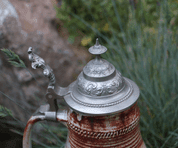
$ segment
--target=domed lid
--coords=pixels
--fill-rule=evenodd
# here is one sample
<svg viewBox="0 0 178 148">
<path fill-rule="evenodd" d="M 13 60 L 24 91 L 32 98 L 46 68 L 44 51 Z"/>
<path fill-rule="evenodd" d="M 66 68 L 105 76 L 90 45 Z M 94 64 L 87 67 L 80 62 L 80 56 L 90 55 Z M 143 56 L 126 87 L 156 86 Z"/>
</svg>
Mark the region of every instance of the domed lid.
<svg viewBox="0 0 178 148">
<path fill-rule="evenodd" d="M 97 38 L 95 45 L 89 48 L 89 52 L 94 55 L 96 55 L 95 59 L 92 60 L 85 66 L 75 82 L 72 83 L 69 87 L 69 92 L 71 92 L 64 96 L 64 98 L 67 104 L 74 110 L 83 114 L 94 115 L 103 115 L 113 113 L 120 112 L 125 110 L 134 104 L 137 100 L 139 96 L 139 88 L 134 82 L 129 79 L 122 76 L 120 72 L 116 70 L 114 66 L 106 60 L 102 59 L 100 55 L 107 51 L 106 47 L 100 45 Z"/>
</svg>

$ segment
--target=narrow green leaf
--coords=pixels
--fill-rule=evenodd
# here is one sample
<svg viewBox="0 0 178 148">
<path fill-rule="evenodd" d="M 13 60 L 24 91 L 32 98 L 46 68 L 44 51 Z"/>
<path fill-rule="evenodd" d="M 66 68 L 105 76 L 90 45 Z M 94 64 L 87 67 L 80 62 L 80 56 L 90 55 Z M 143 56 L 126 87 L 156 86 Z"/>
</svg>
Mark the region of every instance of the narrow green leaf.
<svg viewBox="0 0 178 148">
<path fill-rule="evenodd" d="M 5 107 L 1 105 L 0 106 L 0 117 L 12 116 L 12 114 L 11 110 L 10 110 Z"/>
<path fill-rule="evenodd" d="M 24 63 L 19 57 L 19 56 L 12 51 L 8 49 L 4 49 L 6 48 L 0 50 L 5 54 L 8 59 L 8 62 L 12 64 L 11 65 L 15 66 L 16 67 L 20 67 L 25 68 L 26 67 Z"/>
</svg>

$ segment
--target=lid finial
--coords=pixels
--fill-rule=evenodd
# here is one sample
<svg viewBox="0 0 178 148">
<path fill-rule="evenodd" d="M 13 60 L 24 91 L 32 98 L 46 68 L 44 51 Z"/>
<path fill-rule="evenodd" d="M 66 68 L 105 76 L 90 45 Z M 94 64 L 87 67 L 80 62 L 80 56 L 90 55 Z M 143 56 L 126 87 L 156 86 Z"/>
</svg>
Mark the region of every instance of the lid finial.
<svg viewBox="0 0 178 148">
<path fill-rule="evenodd" d="M 98 37 L 96 40 L 96 44 L 93 46 L 89 48 L 89 52 L 94 55 L 99 55 L 104 53 L 108 50 L 107 49 L 106 47 L 99 44 Z"/>
<path fill-rule="evenodd" d="M 94 45 L 99 46 L 99 42 L 97 37 L 96 42 L 96 44 Z"/>
</svg>

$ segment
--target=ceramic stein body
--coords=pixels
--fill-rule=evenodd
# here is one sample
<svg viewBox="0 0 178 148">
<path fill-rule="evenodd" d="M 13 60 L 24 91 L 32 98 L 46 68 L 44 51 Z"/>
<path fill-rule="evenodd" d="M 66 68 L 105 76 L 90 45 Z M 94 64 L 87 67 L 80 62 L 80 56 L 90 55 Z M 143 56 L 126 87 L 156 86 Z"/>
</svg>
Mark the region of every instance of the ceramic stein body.
<svg viewBox="0 0 178 148">
<path fill-rule="evenodd" d="M 116 114 L 103 116 L 82 116 L 82 120 L 81 118 L 80 122 L 77 118 L 77 114 L 74 112 L 70 112 L 69 111 L 67 124 L 69 132 L 68 133 L 68 137 L 66 145 L 66 148 L 103 148 L 101 147 L 110 148 L 146 148 L 142 139 L 139 128 L 139 123 L 140 113 L 137 104 L 134 104 L 132 107 L 125 111 Z"/>
</svg>

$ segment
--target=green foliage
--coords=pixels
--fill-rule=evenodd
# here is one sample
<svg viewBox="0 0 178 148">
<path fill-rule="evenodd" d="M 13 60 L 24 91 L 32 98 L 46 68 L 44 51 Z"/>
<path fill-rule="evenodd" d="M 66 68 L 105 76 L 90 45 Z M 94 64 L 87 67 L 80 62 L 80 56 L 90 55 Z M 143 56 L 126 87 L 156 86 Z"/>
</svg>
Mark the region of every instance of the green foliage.
<svg viewBox="0 0 178 148">
<path fill-rule="evenodd" d="M 147 32 L 149 32 L 153 34 L 157 34 L 158 32 L 157 27 L 158 29 L 158 23 L 159 21 L 163 21 L 166 25 L 167 23 L 168 28 L 173 29 L 171 30 L 177 32 L 178 18 L 178 10 L 177 12 L 178 2 L 175 0 L 168 0 L 170 1 L 165 0 L 161 1 L 149 0 L 139 0 L 137 4 L 137 7 L 135 11 L 135 18 L 138 23 L 142 25 L 142 29 Z M 164 11 L 164 15 L 165 14 L 162 18 L 162 20 L 159 20 L 160 18 L 159 14 L 160 10 L 161 7 Z"/>
<path fill-rule="evenodd" d="M 58 18 L 63 21 L 64 25 L 68 30 L 70 35 L 69 38 L 72 38 L 74 41 L 74 38 L 80 34 L 83 35 L 83 40 L 82 38 L 81 44 L 84 46 L 91 44 L 91 41 L 94 41 L 97 36 L 99 36 L 96 32 L 96 34 L 90 31 L 89 27 L 84 25 L 81 21 L 77 21 L 79 20 L 73 15 L 77 15 L 80 18 L 84 19 L 87 22 L 93 27 L 97 29 L 102 33 L 109 37 L 111 37 L 111 31 L 109 27 L 108 21 L 112 21 L 113 29 L 118 30 L 120 28 L 118 23 L 116 22 L 118 21 L 115 15 L 114 8 L 113 10 L 112 2 L 107 0 L 100 1 L 94 0 L 86 0 L 88 1 L 82 0 L 63 0 L 61 8 L 56 7 L 57 15 Z M 129 1 L 116 1 L 117 6 L 117 9 L 122 10 L 120 14 L 121 20 L 120 18 L 121 23 L 127 22 L 129 17 L 128 15 L 129 10 L 127 9 L 122 9 L 123 7 L 128 5 Z M 123 26 L 124 30 L 127 26 Z M 107 21 L 106 17 L 107 15 L 108 19 Z"/>
<path fill-rule="evenodd" d="M 169 1 L 165 0 L 161 1 L 147 0 L 138 0 L 136 7 L 129 3 L 125 4 L 125 6 L 118 10 L 118 5 L 123 2 L 127 3 L 124 0 L 112 1 L 105 1 L 108 5 L 104 5 L 101 9 L 100 4 L 93 5 L 95 1 L 80 1 L 80 5 L 75 4 L 75 0 L 68 3 L 63 1 L 62 7 L 60 11 L 58 10 L 58 15 L 66 14 L 64 21 L 64 26 L 66 18 L 71 18 L 67 21 L 68 25 L 69 33 L 74 34 L 70 29 L 75 28 L 75 30 L 80 30 L 85 34 L 84 36 L 87 40 L 90 36 L 92 39 L 88 40 L 92 46 L 95 42 L 96 36 L 99 36 L 100 43 L 105 45 L 109 50 L 102 56 L 111 62 L 124 76 L 133 80 L 138 84 L 141 93 L 139 101 L 139 105 L 141 113 L 140 126 L 143 138 L 147 148 L 178 148 L 177 138 L 178 140 L 178 105 L 178 93 L 177 84 L 178 80 L 177 67 L 178 63 L 177 58 L 178 58 L 177 45 L 178 33 L 177 26 L 178 25 L 177 18 L 178 13 L 177 9 L 178 5 L 177 1 L 173 0 Z M 104 31 L 101 26 L 106 24 L 108 24 L 109 31 Z M 127 11 L 126 15 L 125 20 L 121 17 L 123 10 Z M 106 12 L 102 11 L 99 16 L 96 10 L 102 10 L 105 8 Z M 92 19 L 87 20 L 85 15 L 89 14 Z M 91 2 L 88 9 L 85 4 L 90 2 Z M 78 11 L 83 8 L 85 12 Z M 71 22 L 75 22 L 70 28 Z M 101 3 L 104 1 L 99 1 L 97 3 Z M 90 13 L 87 9 L 92 10 Z M 66 8 L 66 12 L 62 11 Z M 117 25 L 114 24 L 116 20 Z"/>
<path fill-rule="evenodd" d="M 1 104 L 0 106 L 0 117 L 12 116 L 12 112 L 8 109 L 7 108 L 2 106 Z"/>
<path fill-rule="evenodd" d="M 8 49 L 1 49 L 2 52 L 7 56 L 9 63 L 12 63 L 10 64 L 16 67 L 19 67 L 26 68 L 26 67 L 24 63 L 19 57 L 19 56 L 12 51 Z"/>
<path fill-rule="evenodd" d="M 105 0 L 101 1 L 93 0 L 63 0 L 61 8 L 56 8 L 57 14 L 57 18 L 63 21 L 64 25 L 68 30 L 70 35 L 69 38 L 70 43 L 73 43 L 75 41 L 75 37 L 82 35 L 81 45 L 89 47 L 95 41 L 96 37 L 101 37 L 101 35 L 96 32 L 92 32 L 89 26 L 84 25 L 82 21 L 78 21 L 81 19 L 86 22 L 92 27 L 98 30 L 102 34 L 111 40 L 115 40 L 113 38 L 112 32 L 117 32 L 116 37 L 120 39 L 124 37 L 127 30 L 134 31 L 135 21 L 140 24 L 141 24 L 141 28 L 144 32 L 148 32 L 152 34 L 157 35 L 159 30 L 157 29 L 159 21 L 163 21 L 169 26 L 169 28 L 173 30 L 173 32 L 177 32 L 178 18 L 178 9 L 177 11 L 178 4 L 176 0 L 172 0 L 168 1 L 166 0 L 162 1 L 148 0 L 137 0 L 134 2 L 133 0 L 129 1 L 121 0 Z M 164 17 L 160 20 L 158 19 L 160 18 L 159 13 L 162 4 L 165 13 Z M 105 43 L 105 40 L 101 40 Z M 134 14 L 132 13 L 134 9 Z"/>
</svg>

